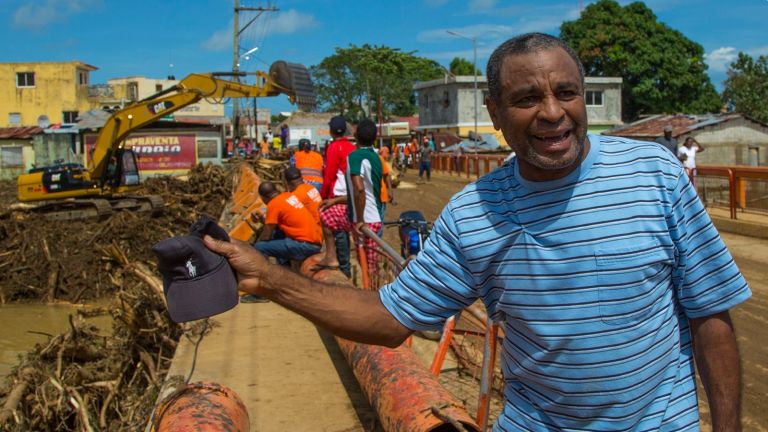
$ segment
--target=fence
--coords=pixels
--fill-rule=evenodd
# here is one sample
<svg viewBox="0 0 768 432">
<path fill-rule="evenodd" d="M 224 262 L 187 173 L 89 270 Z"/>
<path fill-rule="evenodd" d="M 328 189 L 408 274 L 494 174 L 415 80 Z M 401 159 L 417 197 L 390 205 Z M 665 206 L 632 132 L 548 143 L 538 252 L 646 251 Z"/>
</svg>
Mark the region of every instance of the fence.
<svg viewBox="0 0 768 432">
<path fill-rule="evenodd" d="M 728 166 L 700 165 L 696 171 L 695 181 L 698 193 L 705 205 L 712 206 L 727 206 L 731 219 L 737 219 L 740 212 L 768 213 L 768 167 Z"/>
<path fill-rule="evenodd" d="M 709 206 L 721 206 L 728 207 L 731 219 L 737 219 L 739 212 L 768 213 L 768 167 L 731 166 L 701 165 L 697 167 L 696 181 L 697 191 L 705 204 Z M 468 154 L 459 156 L 448 154 L 434 154 L 431 160 L 431 166 L 432 170 L 469 178 L 478 178 L 502 165 L 507 160 L 507 155 L 499 154 Z"/>
<path fill-rule="evenodd" d="M 469 178 L 473 177 L 478 178 L 483 175 L 502 165 L 508 156 L 508 154 L 466 154 L 462 155 L 442 154 L 433 154 L 431 161 L 431 169 L 437 171 L 441 171 Z"/>
</svg>

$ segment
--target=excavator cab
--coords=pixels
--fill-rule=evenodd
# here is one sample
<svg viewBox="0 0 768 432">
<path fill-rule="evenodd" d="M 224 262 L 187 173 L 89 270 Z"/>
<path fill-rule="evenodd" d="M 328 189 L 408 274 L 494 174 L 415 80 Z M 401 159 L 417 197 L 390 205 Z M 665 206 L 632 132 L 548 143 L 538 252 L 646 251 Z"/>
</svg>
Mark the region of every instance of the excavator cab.
<svg viewBox="0 0 768 432">
<path fill-rule="evenodd" d="M 127 190 L 132 189 L 140 185 L 140 177 L 136 155 L 131 149 L 117 149 L 114 155 L 110 157 L 109 161 L 106 168 L 106 182 L 113 191 L 123 192 Z"/>
</svg>

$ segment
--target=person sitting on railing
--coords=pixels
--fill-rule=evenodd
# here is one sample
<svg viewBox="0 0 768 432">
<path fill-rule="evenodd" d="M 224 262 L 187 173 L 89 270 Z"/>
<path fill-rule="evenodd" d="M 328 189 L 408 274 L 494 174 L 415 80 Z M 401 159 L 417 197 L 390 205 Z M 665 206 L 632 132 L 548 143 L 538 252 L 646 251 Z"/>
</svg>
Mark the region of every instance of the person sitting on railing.
<svg viewBox="0 0 768 432">
<path fill-rule="evenodd" d="M 266 216 L 254 212 L 253 217 L 260 220 L 263 218 L 264 228 L 253 247 L 267 257 L 274 257 L 282 264 L 288 264 L 290 260 L 301 261 L 320 252 L 322 243 L 322 233 L 314 218 L 297 196 L 289 192 L 280 192 L 273 183 L 266 181 L 259 185 L 258 192 L 262 200 L 266 205 Z"/>
<path fill-rule="evenodd" d="M 359 122 L 355 135 L 358 149 L 349 154 L 346 174 L 347 196 L 324 201 L 320 210 L 320 215 L 323 226 L 326 250 L 323 258 L 314 266 L 312 270 L 331 269 L 339 268 L 334 239 L 334 231 L 351 231 L 358 240 L 362 238 L 361 227 L 366 226 L 374 233 L 380 232 L 382 224 L 381 211 L 381 188 L 383 172 L 380 158 L 372 146 L 376 138 L 377 130 L 374 122 L 367 119 Z M 374 276 L 377 268 L 376 242 L 366 237 L 364 241 L 369 276 Z"/>
</svg>

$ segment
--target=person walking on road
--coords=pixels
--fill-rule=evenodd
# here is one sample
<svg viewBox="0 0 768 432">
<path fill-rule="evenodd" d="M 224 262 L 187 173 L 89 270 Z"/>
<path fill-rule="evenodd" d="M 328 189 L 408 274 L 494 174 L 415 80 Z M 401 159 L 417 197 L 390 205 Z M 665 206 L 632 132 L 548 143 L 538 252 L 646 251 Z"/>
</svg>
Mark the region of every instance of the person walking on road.
<svg viewBox="0 0 768 432">
<path fill-rule="evenodd" d="M 394 280 L 376 292 L 342 287 L 312 280 L 265 265 L 262 257 L 242 245 L 205 238 L 206 246 L 226 257 L 237 272 L 241 290 L 258 293 L 284 305 L 340 337 L 364 343 L 398 346 L 414 331 L 440 329 L 445 321 L 477 300 L 482 300 L 490 317 L 504 327 L 502 359 L 505 403 L 493 431 L 622 430 L 672 431 L 697 430 L 699 422 L 695 373 L 697 368 L 709 402 L 713 431 L 740 431 L 740 363 L 737 343 L 728 310 L 750 298 L 751 292 L 719 236 L 675 155 L 656 144 L 614 137 L 587 134 L 587 114 L 584 96 L 584 68 L 576 55 L 560 38 L 531 32 L 503 42 L 489 58 L 487 70 L 489 93 L 485 101 L 492 123 L 514 150 L 515 156 L 453 197 L 436 221 L 423 249 Z"/>
<path fill-rule="evenodd" d="M 423 182 L 423 175 L 426 171 L 426 177 L 427 181 L 431 181 L 431 155 L 433 151 L 429 144 L 429 141 L 425 139 L 419 151 L 419 182 Z"/>
</svg>

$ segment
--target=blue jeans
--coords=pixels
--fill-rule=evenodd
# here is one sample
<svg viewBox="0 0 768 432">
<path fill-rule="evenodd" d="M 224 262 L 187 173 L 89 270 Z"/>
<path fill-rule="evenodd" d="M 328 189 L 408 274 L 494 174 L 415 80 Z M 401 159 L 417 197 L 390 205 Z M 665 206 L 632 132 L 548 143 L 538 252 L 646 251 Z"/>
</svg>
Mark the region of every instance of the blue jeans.
<svg viewBox="0 0 768 432">
<path fill-rule="evenodd" d="M 337 257 L 339 264 L 339 270 L 348 277 L 351 277 L 350 256 L 350 249 L 349 234 L 344 231 L 334 231 L 334 239 L 336 247 Z"/>
<path fill-rule="evenodd" d="M 430 169 L 431 165 L 431 161 L 427 160 L 423 160 L 420 162 L 419 171 L 419 178 L 421 178 L 425 170 L 428 178 L 426 179 L 430 179 L 430 173 L 431 175 Z"/>
<path fill-rule="evenodd" d="M 321 246 L 310 243 L 297 241 L 290 238 L 283 238 L 281 239 L 275 239 L 267 241 L 260 241 L 254 244 L 254 248 L 267 257 L 274 257 L 282 264 L 288 264 L 290 260 L 302 261 L 310 256 L 317 254 L 321 251 Z"/>
</svg>

